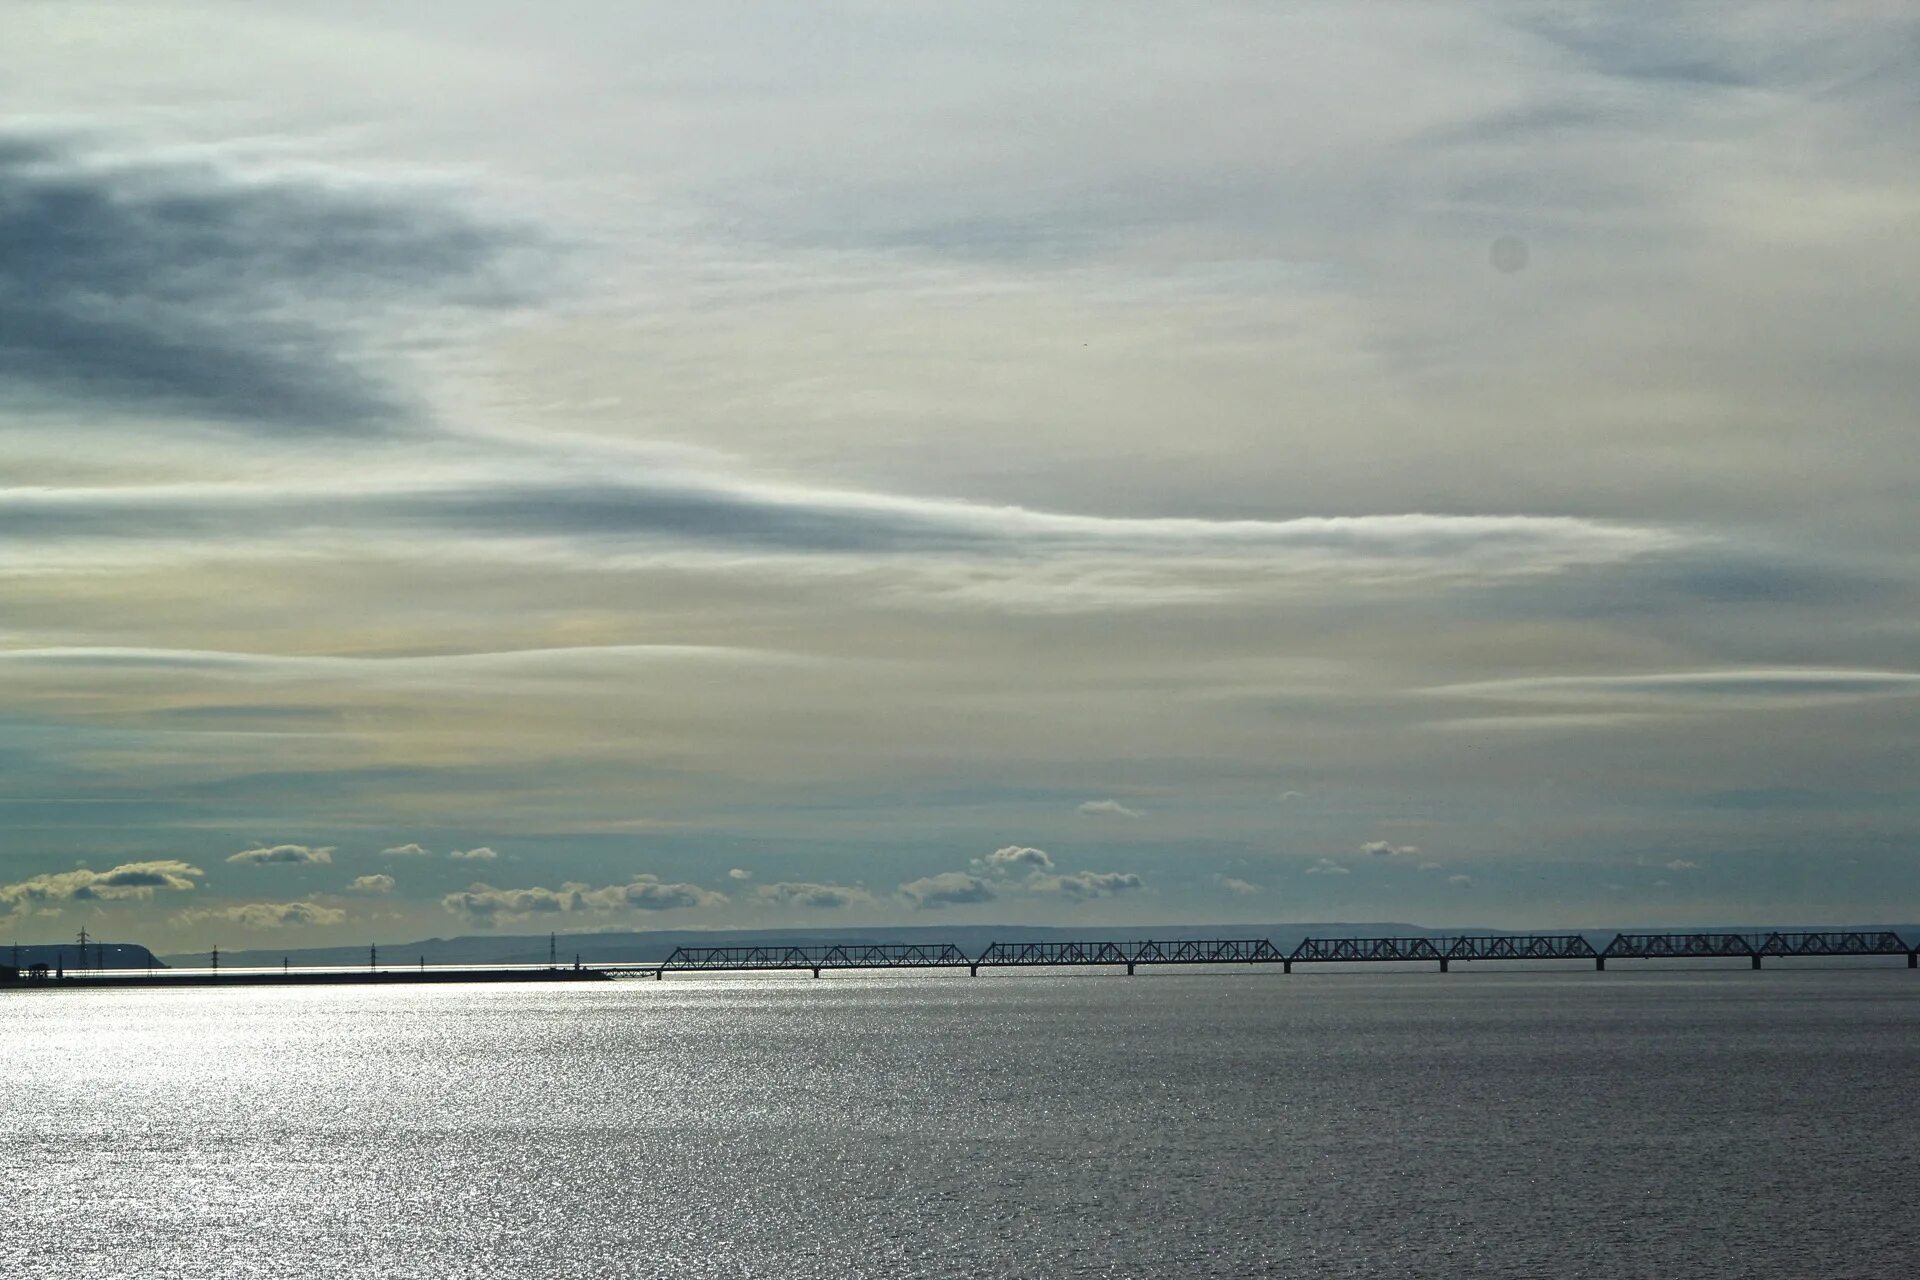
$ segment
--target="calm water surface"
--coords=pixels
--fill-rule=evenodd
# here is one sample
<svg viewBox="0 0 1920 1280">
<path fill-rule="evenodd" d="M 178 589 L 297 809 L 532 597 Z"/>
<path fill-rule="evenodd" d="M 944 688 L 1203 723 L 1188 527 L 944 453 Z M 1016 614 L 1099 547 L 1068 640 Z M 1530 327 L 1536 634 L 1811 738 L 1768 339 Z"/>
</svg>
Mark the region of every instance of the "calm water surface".
<svg viewBox="0 0 1920 1280">
<path fill-rule="evenodd" d="M 1856 972 L 1200 973 L 689 979 L 585 987 L 22 993 L 0 996 L 0 1136 L 10 1200 L 0 1211 L 0 1277 L 320 1277 L 1509 1276 L 1882 1276 L 1914 1266 L 1920 1189 L 1920 976 L 1894 968 Z"/>
</svg>

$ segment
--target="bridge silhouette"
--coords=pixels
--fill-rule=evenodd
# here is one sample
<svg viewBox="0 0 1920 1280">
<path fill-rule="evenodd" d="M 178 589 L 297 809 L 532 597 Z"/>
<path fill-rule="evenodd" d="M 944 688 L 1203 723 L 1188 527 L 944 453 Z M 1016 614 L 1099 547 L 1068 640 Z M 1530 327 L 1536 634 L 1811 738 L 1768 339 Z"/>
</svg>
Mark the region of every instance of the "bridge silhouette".
<svg viewBox="0 0 1920 1280">
<path fill-rule="evenodd" d="M 1456 962 L 1557 961 L 1589 960 L 1602 972 L 1610 960 L 1747 958 L 1756 970 L 1766 957 L 1863 957 L 1905 955 L 1908 969 L 1920 968 L 1920 948 L 1890 931 L 1774 931 L 1618 934 L 1601 949 L 1583 934 L 1496 934 L 1445 936 L 1306 938 L 1288 953 L 1263 938 L 1120 941 L 1062 941 L 994 942 L 972 958 L 952 944 L 848 944 L 809 946 L 756 946 L 677 947 L 664 961 L 596 966 L 611 975 L 663 978 L 670 972 L 810 971 L 815 978 L 831 970 L 914 969 L 966 969 L 975 977 L 981 968 L 1122 967 L 1132 976 L 1138 966 L 1277 964 L 1289 975 L 1296 964 L 1435 963 L 1443 974 Z"/>
</svg>

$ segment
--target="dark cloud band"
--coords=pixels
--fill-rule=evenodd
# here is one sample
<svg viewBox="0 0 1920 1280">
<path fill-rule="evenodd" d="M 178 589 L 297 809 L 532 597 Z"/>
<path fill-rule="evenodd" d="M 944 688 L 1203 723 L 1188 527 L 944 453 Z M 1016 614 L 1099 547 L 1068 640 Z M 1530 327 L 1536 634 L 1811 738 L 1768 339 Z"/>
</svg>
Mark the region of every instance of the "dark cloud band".
<svg viewBox="0 0 1920 1280">
<path fill-rule="evenodd" d="M 373 331 L 410 308 L 501 305 L 526 296 L 502 268 L 510 250 L 529 244 L 527 233 L 485 225 L 421 194 L 278 177 L 262 180 L 232 174 L 210 164 L 102 162 L 68 140 L 0 135 L 0 405 L 65 411 L 75 417 L 189 418 L 277 434 L 367 433 L 406 421 L 413 400 L 382 373 Z"/>
</svg>

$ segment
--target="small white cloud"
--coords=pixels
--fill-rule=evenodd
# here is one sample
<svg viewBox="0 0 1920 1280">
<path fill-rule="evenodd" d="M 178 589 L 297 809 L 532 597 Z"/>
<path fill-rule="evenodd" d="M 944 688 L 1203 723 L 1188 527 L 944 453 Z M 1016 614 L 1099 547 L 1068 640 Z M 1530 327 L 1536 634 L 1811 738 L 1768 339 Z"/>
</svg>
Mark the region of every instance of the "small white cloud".
<svg viewBox="0 0 1920 1280">
<path fill-rule="evenodd" d="M 447 856 L 450 860 L 463 861 L 492 861 L 497 859 L 498 853 L 489 847 L 481 846 L 466 850 L 451 850 Z"/>
<path fill-rule="evenodd" d="M 1366 854 L 1379 857 L 1415 855 L 1420 851 L 1417 845 L 1398 845 L 1382 840 L 1365 842 L 1361 847 L 1361 851 Z"/>
<path fill-rule="evenodd" d="M 1472 887 L 1473 882 L 1470 876 L 1463 874 L 1455 874 L 1448 877 L 1447 882 L 1451 885 L 1462 888 Z"/>
<path fill-rule="evenodd" d="M 381 851 L 382 856 L 397 857 L 414 857 L 431 856 L 430 851 L 417 843 L 410 842 L 403 844 L 386 848 Z"/>
<path fill-rule="evenodd" d="M 314 847 L 291 844 L 282 844 L 273 846 L 262 846 L 240 851 L 228 857 L 226 862 L 256 865 L 277 864 L 331 864 L 334 847 Z"/>
<path fill-rule="evenodd" d="M 1258 895 L 1264 893 L 1264 887 L 1236 877 L 1221 876 L 1217 878 L 1218 883 L 1230 893 L 1237 897 L 1244 897 Z"/>
<path fill-rule="evenodd" d="M 1082 802 L 1078 807 L 1079 814 L 1091 816 L 1108 816 L 1132 819 L 1138 819 L 1143 816 L 1142 812 L 1130 808 L 1112 798 Z"/>
<path fill-rule="evenodd" d="M 1675 859 L 1663 864 L 1667 870 L 1679 872 L 1698 870 L 1698 863 L 1685 859 Z"/>
<path fill-rule="evenodd" d="M 371 895 L 378 895 L 390 893 L 397 886 L 394 877 L 384 874 L 370 874 L 355 877 L 348 886 L 348 892 Z"/>
<path fill-rule="evenodd" d="M 1016 846 L 1007 846 L 999 849 L 987 855 L 983 861 L 989 870 L 1002 870 L 1023 866 L 1045 870 L 1053 868 L 1053 859 L 1044 851 L 1036 848 Z"/>
<path fill-rule="evenodd" d="M 1335 875 L 1342 876 L 1350 874 L 1349 869 L 1323 856 L 1305 870 L 1308 875 Z"/>
<path fill-rule="evenodd" d="M 727 872 L 728 878 L 734 881 L 739 882 L 750 881 L 753 877 L 753 873 L 745 869 L 735 867 L 731 869 Z"/>
<path fill-rule="evenodd" d="M 976 876 L 957 872 L 947 872 L 905 883 L 899 886 L 899 892 L 916 910 L 932 910 L 948 906 L 981 903 L 994 900 L 998 895 L 992 885 Z"/>
<path fill-rule="evenodd" d="M 1422 871 L 1434 871 L 1443 869 L 1443 864 L 1438 861 L 1428 860 L 1418 864 L 1417 870 Z"/>
<path fill-rule="evenodd" d="M 1290 803 L 1305 798 L 1305 793 L 1294 790 L 1288 790 L 1282 792 L 1279 797 L 1280 803 Z"/>
</svg>

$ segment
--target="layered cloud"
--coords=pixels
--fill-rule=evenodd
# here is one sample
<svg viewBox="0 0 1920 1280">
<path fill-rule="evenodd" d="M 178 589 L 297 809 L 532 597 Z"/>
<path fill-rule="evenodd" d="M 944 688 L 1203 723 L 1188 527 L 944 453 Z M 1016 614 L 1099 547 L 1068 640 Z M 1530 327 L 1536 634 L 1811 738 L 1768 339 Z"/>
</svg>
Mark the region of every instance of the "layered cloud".
<svg viewBox="0 0 1920 1280">
<path fill-rule="evenodd" d="M 999 848 L 971 864 L 982 874 L 946 872 L 902 884 L 898 891 L 902 899 L 918 911 L 969 905 L 1022 896 L 1080 902 L 1116 896 L 1144 888 L 1144 881 L 1137 873 L 1125 872 L 1060 871 L 1050 854 L 1035 847 L 1012 845 Z"/>
<path fill-rule="evenodd" d="M 981 877 L 959 872 L 946 872 L 900 884 L 899 892 L 903 899 L 916 910 L 935 910 L 947 907 L 979 904 L 995 900 L 1000 894 L 994 885 Z"/>
<path fill-rule="evenodd" d="M 86 869 L 40 875 L 10 884 L 0 884 L 0 907 L 11 914 L 61 906 L 69 902 L 103 902 L 150 899 L 159 891 L 188 891 L 196 888 L 196 881 L 205 874 L 198 868 L 179 860 L 155 860 L 121 864 L 102 871 Z"/>
<path fill-rule="evenodd" d="M 837 884 L 804 882 L 777 882 L 755 886 L 752 895 L 755 900 L 774 906 L 824 910 L 876 905 L 877 899 L 864 888 Z"/>
<path fill-rule="evenodd" d="M 230 923 L 249 930 L 270 930 L 288 928 L 333 926 L 343 923 L 348 916 L 344 910 L 308 901 L 293 901 L 280 903 L 264 902 L 245 903 L 215 908 L 197 908 L 175 914 L 174 921 L 177 925 L 202 926 L 212 923 Z"/>
<path fill-rule="evenodd" d="M 573 913 L 609 915 L 630 912 L 653 912 L 722 906 L 728 901 L 726 895 L 689 883 L 665 882 L 652 875 L 641 875 L 625 883 L 597 887 L 570 881 L 556 889 L 537 886 L 522 888 L 497 888 L 480 882 L 441 898 L 445 910 L 482 923 L 547 915 Z"/>
<path fill-rule="evenodd" d="M 1138 874 L 1118 872 L 1092 872 L 1083 871 L 1058 874 L 1034 874 L 1021 883 L 1023 891 L 1034 894 L 1059 896 L 1074 901 L 1085 901 L 1122 894 L 1144 888 L 1144 882 Z"/>
<path fill-rule="evenodd" d="M 1173 517 L 1103 517 L 877 493 L 778 486 L 712 473 L 629 474 L 642 460 L 611 455 L 593 478 L 557 473 L 543 480 L 532 462 L 457 471 L 436 483 L 339 485 L 234 483 L 0 490 L 0 565 L 106 565 L 283 554 L 337 558 L 378 546 L 384 556 L 492 558 L 604 569 L 675 563 L 708 572 L 741 572 L 782 562 L 841 573 L 861 564 L 920 579 L 919 591 L 970 599 L 950 575 L 957 565 L 997 570 L 972 595 L 1011 604 L 1026 599 L 1012 584 L 1052 585 L 1072 607 L 1074 585 L 1089 605 L 1181 600 L 1240 592 L 1261 581 L 1360 576 L 1378 582 L 1495 580 L 1633 560 L 1687 545 L 1685 534 L 1654 526 L 1550 515 L 1420 513 L 1223 520 Z"/>
</svg>

